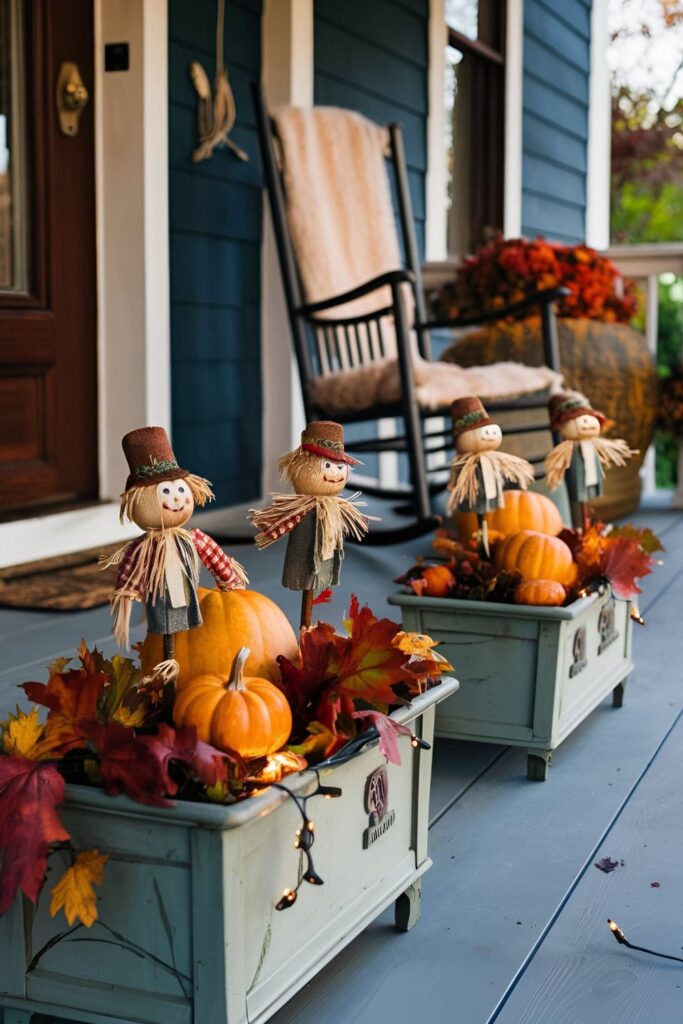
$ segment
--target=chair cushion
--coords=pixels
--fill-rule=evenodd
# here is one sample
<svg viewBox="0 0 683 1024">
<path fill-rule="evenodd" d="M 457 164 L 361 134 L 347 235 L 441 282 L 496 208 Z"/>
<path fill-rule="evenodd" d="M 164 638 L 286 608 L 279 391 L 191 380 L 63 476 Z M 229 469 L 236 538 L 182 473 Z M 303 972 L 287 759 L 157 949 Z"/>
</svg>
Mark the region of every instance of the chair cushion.
<svg viewBox="0 0 683 1024">
<path fill-rule="evenodd" d="M 561 388 L 562 376 L 544 366 L 531 367 L 515 362 L 504 362 L 481 367 L 463 368 L 453 363 L 418 361 L 414 362 L 414 377 L 418 402 L 422 409 L 435 410 L 442 409 L 458 397 L 475 396 L 485 399 L 512 399 L 545 391 L 550 393 Z M 390 359 L 369 365 L 316 378 L 312 396 L 316 406 L 331 416 L 366 410 L 401 399 L 401 386 L 397 359 Z"/>
</svg>

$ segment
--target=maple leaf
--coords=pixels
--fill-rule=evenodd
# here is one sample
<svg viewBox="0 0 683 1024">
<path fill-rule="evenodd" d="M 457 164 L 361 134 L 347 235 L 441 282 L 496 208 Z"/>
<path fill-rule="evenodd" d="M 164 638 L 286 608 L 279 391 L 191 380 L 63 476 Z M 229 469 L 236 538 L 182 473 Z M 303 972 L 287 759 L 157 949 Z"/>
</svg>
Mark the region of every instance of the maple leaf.
<svg viewBox="0 0 683 1024">
<path fill-rule="evenodd" d="M 398 737 L 403 734 L 413 738 L 413 732 L 406 726 L 395 721 L 385 714 L 371 710 L 361 710 L 353 713 L 353 717 L 357 719 L 365 719 L 371 722 L 377 730 L 379 737 L 379 750 L 391 763 L 400 766 L 401 758 L 398 742 Z"/>
<path fill-rule="evenodd" d="M 71 750 L 84 747 L 86 735 L 81 725 L 82 721 L 97 721 L 99 704 L 109 684 L 109 675 L 104 669 L 105 663 L 98 651 L 90 652 L 83 642 L 78 649 L 83 667 L 51 674 L 47 684 L 32 682 L 25 683 L 22 688 L 33 703 L 43 705 L 49 709 L 42 746 L 42 757 L 50 753 L 56 756 L 62 756 Z"/>
<path fill-rule="evenodd" d="M 351 630 L 351 643 L 339 666 L 334 693 L 344 693 L 356 699 L 362 699 L 371 704 L 390 705 L 395 699 L 394 684 L 411 679 L 405 667 L 406 655 L 398 648 L 393 646 L 393 640 L 399 630 L 398 624 L 388 619 L 378 619 L 367 605 L 361 608 L 355 594 L 351 599 L 348 622 Z"/>
<path fill-rule="evenodd" d="M 616 595 L 621 598 L 629 598 L 642 591 L 634 581 L 639 577 L 649 574 L 653 563 L 652 557 L 640 547 L 638 541 L 624 537 L 618 537 L 610 543 L 602 554 L 600 562 L 600 572 L 610 583 Z"/>
<path fill-rule="evenodd" d="M 93 886 L 102 884 L 103 878 L 104 866 L 108 859 L 107 855 L 100 854 L 97 848 L 79 852 L 72 866 L 67 868 L 59 881 L 51 890 L 50 916 L 54 917 L 63 908 L 69 926 L 77 920 L 88 928 L 98 919 L 97 898 Z"/>
<path fill-rule="evenodd" d="M 636 540 L 642 550 L 649 554 L 653 554 L 659 551 L 665 550 L 659 538 L 651 528 L 642 528 L 636 527 L 630 524 L 625 525 L 614 528 L 609 535 L 610 539 L 619 537 Z"/>
<path fill-rule="evenodd" d="M 287 749 L 306 758 L 309 763 L 315 763 L 328 758 L 348 742 L 348 737 L 334 734 L 322 723 L 314 721 L 308 727 L 308 737 L 302 743 L 294 745 L 288 745 Z"/>
<path fill-rule="evenodd" d="M 56 810 L 64 796 L 64 780 L 53 765 L 18 757 L 0 756 L 0 915 L 11 907 L 17 889 L 21 890 L 34 904 L 45 876 L 49 843 L 68 840 L 70 835 L 64 830 Z"/>
<path fill-rule="evenodd" d="M 2 748 L 7 755 L 35 759 L 39 758 L 41 754 L 39 743 L 43 734 L 43 726 L 38 719 L 38 710 L 36 706 L 27 714 L 17 707 L 15 714 L 8 717 L 0 726 L 2 733 Z"/>
<path fill-rule="evenodd" d="M 155 758 L 163 770 L 166 780 L 166 789 L 170 796 L 177 792 L 177 785 L 168 774 L 168 767 L 171 760 L 181 761 L 201 783 L 211 786 L 224 781 L 227 777 L 227 757 L 234 764 L 241 768 L 245 767 L 244 762 L 240 756 L 234 752 L 227 754 L 202 741 L 197 739 L 196 729 L 192 726 L 176 730 L 162 722 L 155 735 L 146 735 L 137 737 L 137 742 L 144 745 Z"/>
<path fill-rule="evenodd" d="M 166 786 L 167 774 L 155 755 L 135 734 L 133 730 L 115 722 L 103 724 L 91 721 L 82 724 L 83 730 L 99 757 L 99 770 L 105 790 L 110 796 L 123 792 L 134 800 L 156 806 L 167 806 L 172 803 L 166 797 Z"/>
<path fill-rule="evenodd" d="M 292 710 L 295 731 L 304 726 L 310 718 L 323 692 L 336 677 L 341 659 L 350 645 L 350 640 L 337 635 L 331 625 L 320 622 L 313 627 L 302 632 L 296 665 L 283 656 L 278 657 L 281 679 L 279 686 L 287 699 Z"/>
<path fill-rule="evenodd" d="M 330 587 L 322 591 L 313 601 L 313 605 L 327 604 L 332 602 L 333 595 L 333 591 Z"/>
<path fill-rule="evenodd" d="M 130 659 L 117 654 L 101 668 L 108 676 L 110 681 L 108 686 L 103 693 L 100 702 L 100 718 L 104 721 L 109 720 L 120 707 L 125 698 L 137 690 L 142 680 L 140 668 Z"/>
</svg>

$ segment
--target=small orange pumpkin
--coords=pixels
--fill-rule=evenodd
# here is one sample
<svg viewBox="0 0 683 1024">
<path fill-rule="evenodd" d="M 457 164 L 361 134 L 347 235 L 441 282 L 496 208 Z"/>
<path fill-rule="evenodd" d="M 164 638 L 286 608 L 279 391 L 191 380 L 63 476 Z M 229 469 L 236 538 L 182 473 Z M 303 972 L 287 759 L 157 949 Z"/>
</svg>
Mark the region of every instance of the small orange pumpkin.
<svg viewBox="0 0 683 1024">
<path fill-rule="evenodd" d="M 244 668 L 250 653 L 249 647 L 242 647 L 237 654 L 228 680 L 215 675 L 202 675 L 185 684 L 177 695 L 173 711 L 176 727 L 195 726 L 199 739 L 223 750 L 233 750 L 245 759 L 262 757 L 279 750 L 288 740 L 292 726 L 291 708 L 283 693 L 266 678 L 244 676 Z"/>
<path fill-rule="evenodd" d="M 547 496 L 534 492 L 519 490 L 505 491 L 505 506 L 486 514 L 490 535 L 495 531 L 505 536 L 525 530 L 532 530 L 549 535 L 556 536 L 562 531 L 564 525 L 558 508 Z M 479 529 L 476 513 L 456 513 L 455 522 L 458 539 L 466 544 L 471 536 Z"/>
<path fill-rule="evenodd" d="M 539 580 L 522 580 L 516 588 L 514 598 L 516 604 L 543 606 L 559 606 L 564 602 L 566 595 L 565 587 L 555 580 L 541 579 Z"/>
<path fill-rule="evenodd" d="M 571 582 L 575 575 L 574 565 L 571 550 L 562 540 L 534 531 L 526 530 L 506 537 L 494 547 L 494 563 L 498 569 L 512 570 L 517 569 L 525 580 L 552 580 L 563 584 Z"/>
<path fill-rule="evenodd" d="M 422 595 L 434 597 L 442 597 L 446 595 L 454 585 L 455 580 L 452 571 L 445 565 L 435 565 L 426 567 L 422 571 L 422 579 L 425 584 L 421 591 Z"/>
</svg>

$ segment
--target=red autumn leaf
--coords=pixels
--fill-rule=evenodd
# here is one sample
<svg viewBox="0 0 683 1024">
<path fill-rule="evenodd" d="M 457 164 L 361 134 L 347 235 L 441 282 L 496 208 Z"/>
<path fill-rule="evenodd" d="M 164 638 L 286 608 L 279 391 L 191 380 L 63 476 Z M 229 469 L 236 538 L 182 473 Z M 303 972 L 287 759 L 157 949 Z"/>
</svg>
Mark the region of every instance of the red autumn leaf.
<svg viewBox="0 0 683 1024">
<path fill-rule="evenodd" d="M 625 537 L 619 537 L 611 541 L 602 554 L 600 560 L 600 572 L 610 583 L 616 595 L 621 598 L 629 598 L 642 591 L 637 585 L 635 580 L 650 573 L 653 562 L 652 557 L 640 547 L 638 541 Z"/>
<path fill-rule="evenodd" d="M 333 595 L 333 591 L 331 588 L 327 588 L 320 593 L 313 601 L 312 604 L 315 605 L 326 604 L 331 603 Z"/>
<path fill-rule="evenodd" d="M 367 606 L 361 608 L 356 597 L 352 596 L 349 612 L 349 622 L 351 629 L 351 644 L 341 662 L 334 687 L 335 694 L 344 693 L 355 699 L 361 699 L 371 704 L 388 705 L 396 700 L 393 685 L 412 678 L 405 668 L 407 657 L 399 648 L 392 645 L 392 641 L 399 629 L 397 623 L 385 618 L 379 620 Z"/>
<path fill-rule="evenodd" d="M 106 792 L 111 795 L 117 795 L 124 791 L 127 796 L 140 802 L 158 806 L 169 806 L 172 802 L 165 799 L 167 791 L 167 775 L 164 766 L 150 749 L 138 739 L 132 729 L 114 722 L 103 724 L 95 722 L 87 722 L 82 724 L 84 731 L 98 755 L 100 771 Z"/>
<path fill-rule="evenodd" d="M 11 905 L 18 888 L 32 901 L 36 901 L 45 875 L 49 843 L 68 840 L 70 835 L 63 828 L 56 810 L 64 796 L 64 780 L 53 765 L 23 758 L 5 756 L 0 759 L 0 914 L 5 913 Z"/>
<path fill-rule="evenodd" d="M 288 749 L 306 758 L 309 764 L 317 763 L 330 757 L 346 744 L 348 737 L 334 734 L 322 723 L 314 721 L 309 725 L 307 738 L 297 745 L 289 745 Z"/>
<path fill-rule="evenodd" d="M 412 731 L 404 725 L 399 723 L 382 713 L 370 710 L 355 711 L 353 717 L 359 719 L 367 719 L 375 726 L 379 735 L 379 750 L 392 764 L 401 765 L 401 758 L 398 743 L 398 737 L 403 734 L 412 737 Z"/>
<path fill-rule="evenodd" d="M 353 701 L 350 697 L 344 694 L 340 694 L 335 697 L 326 695 L 320 703 L 315 714 L 315 720 L 321 723 L 335 735 L 344 735 L 347 740 L 352 737 L 346 731 L 338 729 L 338 719 L 342 716 L 352 716 L 355 709 Z"/>
<path fill-rule="evenodd" d="M 640 528 L 629 524 L 624 525 L 613 528 L 609 535 L 610 539 L 621 537 L 636 540 L 642 550 L 649 554 L 653 554 L 659 551 L 665 550 L 659 538 L 651 528 Z"/>
<path fill-rule="evenodd" d="M 143 735 L 136 738 L 137 744 L 143 744 L 157 761 L 165 777 L 167 794 L 174 795 L 177 791 L 177 785 L 167 772 L 170 760 L 176 760 L 185 764 L 199 781 L 206 785 L 211 786 L 224 781 L 227 777 L 227 759 L 233 762 L 239 769 L 245 770 L 244 760 L 234 752 L 227 754 L 198 739 L 195 727 L 186 727 L 177 731 L 164 723 L 159 725 L 156 735 Z"/>
<path fill-rule="evenodd" d="M 280 669 L 281 677 L 280 688 L 290 704 L 295 724 L 310 718 L 322 692 L 336 677 L 341 657 L 350 645 L 348 638 L 338 636 L 331 625 L 322 622 L 301 633 L 299 656 L 296 665 L 283 656 L 277 658 Z"/>
</svg>

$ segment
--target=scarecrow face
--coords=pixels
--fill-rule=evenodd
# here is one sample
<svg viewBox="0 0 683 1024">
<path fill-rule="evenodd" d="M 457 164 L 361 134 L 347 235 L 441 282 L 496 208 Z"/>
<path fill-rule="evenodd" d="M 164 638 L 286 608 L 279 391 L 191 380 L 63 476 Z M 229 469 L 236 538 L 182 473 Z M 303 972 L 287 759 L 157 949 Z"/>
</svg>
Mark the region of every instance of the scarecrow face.
<svg viewBox="0 0 683 1024">
<path fill-rule="evenodd" d="M 142 493 L 133 510 L 133 521 L 143 530 L 179 527 L 184 525 L 190 518 L 194 510 L 194 499 L 188 482 L 184 478 L 170 481 L 165 481 L 144 488 Z"/>
<path fill-rule="evenodd" d="M 456 450 L 461 454 L 482 452 L 499 448 L 502 441 L 502 430 L 497 424 L 491 423 L 478 428 L 465 431 L 459 435 L 456 441 Z"/>
<path fill-rule="evenodd" d="M 292 473 L 291 481 L 297 493 L 316 496 L 334 496 L 339 495 L 347 484 L 349 473 L 349 464 L 311 455 Z"/>
<path fill-rule="evenodd" d="M 583 440 L 598 437 L 601 431 L 600 421 L 595 416 L 588 414 L 583 414 L 566 422 L 560 429 L 560 433 L 563 438 L 569 440 Z"/>
</svg>

